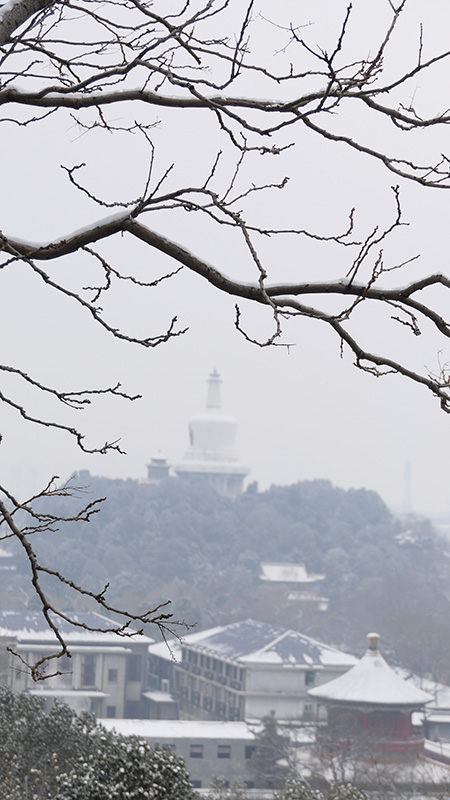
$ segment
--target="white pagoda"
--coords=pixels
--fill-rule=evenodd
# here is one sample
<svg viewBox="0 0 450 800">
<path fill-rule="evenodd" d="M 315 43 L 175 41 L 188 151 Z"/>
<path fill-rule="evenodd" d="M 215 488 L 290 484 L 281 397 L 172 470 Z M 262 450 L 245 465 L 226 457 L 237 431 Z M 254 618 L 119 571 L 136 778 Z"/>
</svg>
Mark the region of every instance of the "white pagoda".
<svg viewBox="0 0 450 800">
<path fill-rule="evenodd" d="M 241 462 L 235 448 L 237 425 L 235 418 L 222 412 L 220 387 L 222 382 L 215 368 L 209 377 L 205 412 L 189 419 L 189 435 L 190 445 L 179 464 L 174 465 L 173 469 L 179 478 L 200 485 L 207 485 L 213 488 L 220 494 L 234 498 L 242 492 L 244 479 L 249 471 Z"/>
</svg>

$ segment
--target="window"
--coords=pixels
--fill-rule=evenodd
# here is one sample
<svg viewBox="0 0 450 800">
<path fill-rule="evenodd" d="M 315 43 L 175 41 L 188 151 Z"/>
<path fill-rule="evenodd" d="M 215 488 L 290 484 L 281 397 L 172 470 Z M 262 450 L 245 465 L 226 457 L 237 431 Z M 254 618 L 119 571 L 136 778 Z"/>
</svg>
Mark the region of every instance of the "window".
<svg viewBox="0 0 450 800">
<path fill-rule="evenodd" d="M 231 746 L 229 745 L 218 745 L 218 748 L 217 757 L 221 759 L 227 759 L 231 758 Z"/>
<path fill-rule="evenodd" d="M 256 745 L 249 745 L 245 746 L 245 759 L 251 759 L 257 748 Z"/>
<path fill-rule="evenodd" d="M 194 706 L 200 706 L 200 693 L 197 691 L 193 691 L 191 694 L 191 701 Z"/>
<path fill-rule="evenodd" d="M 118 677 L 118 670 L 116 669 L 108 669 L 108 675 L 107 679 L 109 683 L 117 683 Z"/>
<path fill-rule="evenodd" d="M 204 748 L 202 744 L 191 744 L 190 747 L 190 752 L 189 754 L 191 758 L 203 758 L 203 752 Z"/>
<path fill-rule="evenodd" d="M 180 698 L 183 700 L 187 700 L 188 696 L 188 687 L 186 686 L 181 686 L 180 689 Z"/>
<path fill-rule="evenodd" d="M 95 660 L 94 655 L 90 654 L 84 656 L 82 661 L 81 682 L 81 686 L 95 686 Z"/>
<path fill-rule="evenodd" d="M 251 789 L 255 788 L 255 784 L 254 781 L 244 781 L 244 786 L 245 784 L 246 788 Z"/>
<path fill-rule="evenodd" d="M 224 703 L 222 702 L 217 702 L 216 705 L 216 712 L 219 719 L 223 719 L 225 718 L 225 714 L 226 708 Z"/>
<path fill-rule="evenodd" d="M 131 654 L 127 656 L 126 679 L 129 681 L 140 681 L 142 676 L 142 658 L 141 654 Z"/>
<path fill-rule="evenodd" d="M 205 696 L 203 699 L 203 706 L 206 711 L 211 711 L 213 702 L 211 697 Z"/>
<path fill-rule="evenodd" d="M 311 686 L 315 684 L 315 672 L 313 671 L 306 671 L 305 674 L 305 685 L 307 686 Z"/>
<path fill-rule="evenodd" d="M 313 704 L 305 701 L 303 711 L 304 709 L 304 715 L 307 716 L 311 716 L 313 712 Z"/>
<path fill-rule="evenodd" d="M 194 788 L 202 788 L 202 781 L 200 780 L 191 780 L 191 786 Z"/>
<path fill-rule="evenodd" d="M 114 706 L 107 706 L 106 709 L 106 717 L 109 718 L 115 718 L 116 716 L 116 707 Z"/>
</svg>

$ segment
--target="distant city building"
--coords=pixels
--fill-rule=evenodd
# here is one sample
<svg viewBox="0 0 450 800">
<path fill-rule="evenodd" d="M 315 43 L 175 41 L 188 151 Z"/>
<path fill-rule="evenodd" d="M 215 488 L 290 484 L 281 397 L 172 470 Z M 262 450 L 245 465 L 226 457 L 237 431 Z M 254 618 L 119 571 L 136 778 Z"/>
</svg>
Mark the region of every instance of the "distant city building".
<svg viewBox="0 0 450 800">
<path fill-rule="evenodd" d="M 221 395 L 221 378 L 215 369 L 209 377 L 205 412 L 189 419 L 189 435 L 190 445 L 181 462 L 173 466 L 174 471 L 180 479 L 199 485 L 208 485 L 222 495 L 234 497 L 242 492 L 244 479 L 249 471 L 241 462 L 235 449 L 237 423 L 234 417 L 226 415 L 222 412 Z"/>
<path fill-rule="evenodd" d="M 148 717 L 148 702 L 144 695 L 144 691 L 147 674 L 147 657 L 148 647 L 154 640 L 142 635 L 129 638 L 113 633 L 100 633 L 73 626 L 61 619 L 58 624 L 71 653 L 71 658 L 64 656 L 60 661 L 57 668 L 62 674 L 49 677 L 38 683 L 34 683 L 29 672 L 15 655 L 6 653 L 6 645 L 18 653 L 26 663 L 34 663 L 44 655 L 57 651 L 57 643 L 41 612 L 35 611 L 19 612 L 2 611 L 0 615 L 0 663 L 2 667 L 2 680 L 16 692 L 26 692 L 45 699 L 50 703 L 57 699 L 68 704 L 77 711 L 90 711 L 101 717 Z M 75 621 L 93 628 L 108 628 L 117 627 L 118 623 L 97 613 L 84 612 L 70 615 Z"/>
<path fill-rule="evenodd" d="M 333 751 L 354 751 L 354 756 L 404 759 L 417 755 L 424 751 L 424 738 L 423 729 L 418 733 L 412 726 L 412 713 L 418 711 L 433 700 L 432 696 L 406 681 L 389 666 L 378 650 L 379 634 L 368 634 L 368 648 L 360 661 L 342 676 L 309 690 L 310 697 L 324 704 L 328 714 L 327 730 L 319 736 L 321 743 Z"/>
</svg>

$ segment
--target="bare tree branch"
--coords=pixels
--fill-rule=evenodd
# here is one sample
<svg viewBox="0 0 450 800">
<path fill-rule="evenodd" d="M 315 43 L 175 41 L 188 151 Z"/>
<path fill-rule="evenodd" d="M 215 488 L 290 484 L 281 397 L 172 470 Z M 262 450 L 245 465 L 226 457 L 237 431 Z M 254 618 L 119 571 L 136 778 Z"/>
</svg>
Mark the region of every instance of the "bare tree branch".
<svg viewBox="0 0 450 800">
<path fill-rule="evenodd" d="M 156 293 L 162 282 L 176 281 L 180 271 L 196 275 L 221 292 L 236 299 L 234 325 L 247 340 L 261 346 L 292 346 L 284 341 L 284 325 L 299 316 L 319 322 L 335 333 L 341 352 L 348 349 L 357 367 L 377 377 L 392 372 L 428 389 L 450 413 L 450 375 L 445 356 L 435 369 L 415 366 L 415 345 L 420 334 L 432 332 L 443 345 L 450 337 L 450 319 L 446 313 L 450 279 L 441 268 L 412 279 L 407 267 L 418 258 L 416 251 L 392 257 L 389 243 L 406 229 L 400 199 L 408 181 L 426 189 L 450 189 L 450 159 L 437 136 L 450 122 L 450 104 L 445 77 L 450 50 L 429 53 L 424 24 L 414 42 L 414 58 L 398 59 L 410 6 L 407 1 L 386 4 L 383 28 L 363 55 L 354 31 L 357 4 L 344 2 L 332 37 L 318 44 L 306 19 L 285 20 L 282 9 L 275 9 L 276 18 L 268 23 L 255 0 L 181 0 L 169 6 L 160 0 L 59 0 L 8 0 L 0 9 L 0 133 L 12 122 L 27 136 L 60 118 L 86 136 L 99 135 L 146 146 L 139 181 L 125 198 L 118 188 L 106 197 L 87 157 L 65 165 L 68 192 L 78 193 L 91 208 L 86 226 L 77 230 L 67 203 L 67 234 L 39 243 L 30 242 L 24 221 L 17 236 L 4 229 L 0 236 L 0 275 L 20 267 L 54 296 L 72 303 L 102 334 L 149 350 L 187 333 L 187 326 L 177 324 L 176 291 L 163 330 L 137 331 L 121 324 L 107 303 L 114 287 Z M 392 205 L 364 224 L 355 208 L 339 209 L 330 231 L 321 221 L 314 230 L 294 209 L 287 221 L 277 224 L 280 192 L 309 193 L 293 165 L 294 147 L 310 147 L 311 136 L 338 155 L 346 148 L 354 157 L 375 162 L 401 181 L 393 190 Z M 18 539 L 30 566 L 32 584 L 61 650 L 51 658 L 68 652 L 58 628 L 58 619 L 67 619 L 51 602 L 40 582 L 43 574 L 126 619 L 118 634 L 128 636 L 130 623 L 153 622 L 165 633 L 165 603 L 139 616 L 109 606 L 104 589 L 93 594 L 37 559 L 29 538 L 59 523 L 51 513 L 36 510 L 55 493 L 49 486 L 26 502 L 17 501 L 5 486 L 0 507 L 0 533 Z M 103 453 L 120 449 L 117 440 L 87 447 L 80 427 L 32 410 L 32 401 L 14 393 L 16 383 L 72 412 L 85 408 L 100 394 L 136 399 L 113 380 L 108 387 L 62 391 L 17 365 L 3 364 L 0 400 L 25 420 L 70 435 L 85 452 Z M 371 307 L 380 313 L 381 324 L 411 337 L 411 356 L 396 357 L 393 344 L 374 352 L 365 343 L 356 323 Z M 197 120 L 201 150 L 204 125 L 209 135 L 193 184 L 180 176 L 183 133 L 182 110 Z M 242 264 L 235 264 L 226 248 L 208 260 L 202 241 L 202 231 L 225 234 L 241 248 Z M 258 304 L 268 311 L 270 331 L 260 339 L 244 326 L 244 301 Z M 176 233 L 165 236 L 162 222 L 170 211 L 175 220 L 188 213 L 198 234 L 195 246 Z M 417 82 L 441 84 L 441 109 L 428 112 L 415 100 Z M 120 238 L 143 249 L 142 265 L 122 264 L 115 250 L 103 246 Z M 339 264 L 331 279 L 322 279 L 303 243 L 321 247 L 331 266 L 337 252 Z M 158 152 L 150 136 L 151 128 L 171 124 L 173 153 Z M 292 244 L 289 257 L 277 258 L 265 243 L 282 238 Z M 97 511 L 96 503 L 85 506 L 73 520 L 86 521 Z M 69 255 L 85 267 L 83 280 L 71 273 Z M 267 49 L 267 31 L 277 34 L 278 49 Z M 439 290 L 443 305 L 437 307 L 433 290 Z M 98 220 L 98 208 L 114 212 Z M 34 665 L 36 678 L 45 664 Z M 280 170 L 274 178 L 274 158 Z M 373 137 L 373 130 L 388 133 Z M 420 146 L 413 134 L 420 131 Z"/>
<path fill-rule="evenodd" d="M 57 478 L 53 478 L 42 491 L 23 503 L 19 503 L 4 487 L 0 486 L 0 492 L 6 497 L 6 502 L 0 499 L 0 541 L 11 538 L 18 540 L 24 552 L 29 564 L 32 585 L 40 602 L 42 612 L 48 626 L 54 635 L 58 648 L 55 652 L 45 655 L 33 663 L 27 663 L 21 655 L 10 649 L 30 671 L 34 680 L 41 680 L 52 676 L 48 672 L 49 664 L 64 655 L 71 656 L 70 651 L 60 630 L 60 622 L 65 621 L 76 627 L 96 633 L 114 633 L 125 638 L 136 637 L 143 633 L 143 625 L 151 624 L 157 626 L 164 638 L 166 633 L 175 634 L 172 626 L 187 625 L 173 620 L 173 615 L 167 608 L 171 601 L 166 601 L 153 608 L 140 613 L 129 612 L 110 604 L 106 598 L 108 584 L 97 593 L 88 590 L 62 575 L 59 571 L 41 564 L 30 541 L 30 535 L 57 530 L 57 526 L 64 522 L 89 522 L 92 516 L 98 513 L 104 498 L 91 501 L 72 516 L 64 517 L 36 509 L 36 501 L 51 500 L 54 496 L 65 497 L 77 496 L 84 490 L 68 484 L 59 487 L 54 484 Z M 42 584 L 43 574 L 52 577 L 71 590 L 74 594 L 91 600 L 104 611 L 124 620 L 118 624 L 104 627 L 92 627 L 55 606 Z M 16 517 L 26 515 L 32 520 L 30 525 L 16 524 Z M 53 675 L 62 674 L 57 670 Z"/>
</svg>

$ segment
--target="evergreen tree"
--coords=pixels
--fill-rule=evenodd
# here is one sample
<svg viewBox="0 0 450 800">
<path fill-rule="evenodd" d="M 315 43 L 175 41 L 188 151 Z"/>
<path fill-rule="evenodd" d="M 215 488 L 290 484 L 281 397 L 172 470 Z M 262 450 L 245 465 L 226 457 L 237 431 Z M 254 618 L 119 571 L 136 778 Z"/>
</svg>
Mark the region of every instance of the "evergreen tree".
<svg viewBox="0 0 450 800">
<path fill-rule="evenodd" d="M 54 703 L 47 714 L 43 700 L 26 694 L 15 695 L 3 686 L 0 690 L 0 800 L 94 800 L 193 800 L 193 792 L 184 762 L 169 750 L 151 748 L 147 742 L 136 737 L 126 738 L 105 730 L 90 714 L 78 715 L 65 704 Z"/>
</svg>

